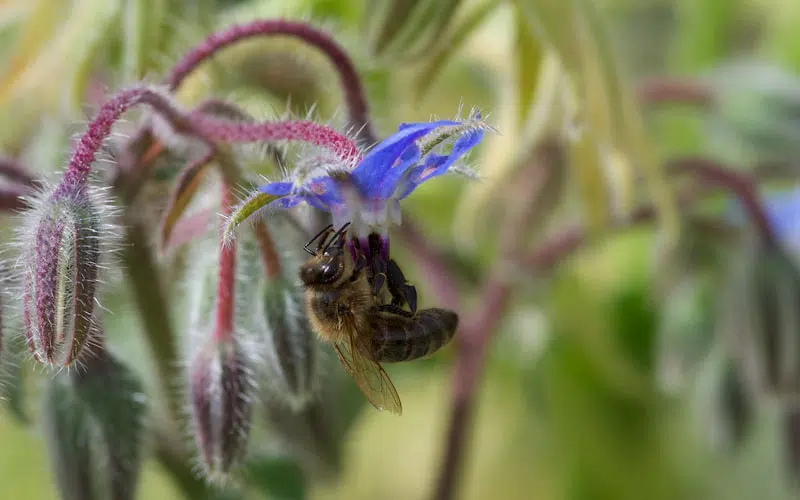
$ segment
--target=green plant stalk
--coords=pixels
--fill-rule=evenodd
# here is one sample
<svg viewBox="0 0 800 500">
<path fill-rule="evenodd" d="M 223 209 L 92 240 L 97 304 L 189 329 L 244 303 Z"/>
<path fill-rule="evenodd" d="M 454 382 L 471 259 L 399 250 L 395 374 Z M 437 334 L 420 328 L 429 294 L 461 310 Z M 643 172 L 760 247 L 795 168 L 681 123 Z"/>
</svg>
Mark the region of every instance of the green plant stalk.
<svg viewBox="0 0 800 500">
<path fill-rule="evenodd" d="M 172 327 L 158 270 L 147 240 L 147 234 L 141 224 L 129 220 L 125 233 L 125 245 L 122 258 L 144 328 L 145 339 L 150 349 L 161 387 L 162 396 L 166 404 L 169 424 L 168 429 L 170 436 L 180 428 L 178 423 L 182 421 L 182 401 L 175 382 L 181 375 L 178 363 L 178 355 L 175 332 Z M 176 452 L 179 447 L 169 445 L 170 439 L 156 439 L 155 456 L 186 496 L 191 499 L 206 498 L 208 490 L 201 480 L 195 476 L 188 464 L 187 456 Z"/>
<path fill-rule="evenodd" d="M 182 410 L 182 404 L 173 382 L 181 376 L 178 364 L 178 353 L 176 343 L 176 336 L 171 324 L 166 298 L 162 289 L 160 277 L 155 261 L 150 251 L 145 230 L 140 224 L 130 221 L 125 232 L 125 246 L 122 256 L 125 267 L 143 323 L 145 337 L 153 357 L 170 419 L 174 421 L 180 421 Z"/>
</svg>

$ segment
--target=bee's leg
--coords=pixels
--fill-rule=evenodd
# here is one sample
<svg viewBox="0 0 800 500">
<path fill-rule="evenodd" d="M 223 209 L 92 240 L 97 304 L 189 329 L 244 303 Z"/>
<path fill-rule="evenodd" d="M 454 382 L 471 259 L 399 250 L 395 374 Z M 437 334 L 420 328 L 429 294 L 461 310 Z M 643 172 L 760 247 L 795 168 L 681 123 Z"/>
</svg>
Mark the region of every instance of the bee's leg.
<svg viewBox="0 0 800 500">
<path fill-rule="evenodd" d="M 388 266 L 389 289 L 393 298 L 392 305 L 400 306 L 407 304 L 412 314 L 416 313 L 417 305 L 417 295 L 416 288 L 408 283 L 402 271 L 396 261 L 390 259 Z"/>
<path fill-rule="evenodd" d="M 413 317 L 414 314 L 406 310 L 401 307 L 394 304 L 383 304 L 378 306 L 378 310 L 383 312 L 387 312 L 406 317 Z"/>
<path fill-rule="evenodd" d="M 373 295 L 378 296 L 386 280 L 387 274 L 387 270 L 386 263 L 379 257 L 373 257 L 372 261 L 373 275 L 372 286 L 373 284 Z"/>
<path fill-rule="evenodd" d="M 404 284 L 404 295 L 409 308 L 414 315 L 417 310 L 417 294 L 416 287 L 412 285 L 408 284 Z"/>
<path fill-rule="evenodd" d="M 357 258 L 355 262 L 353 272 L 350 281 L 356 281 L 360 277 L 360 273 L 364 270 L 366 263 L 366 257 L 363 253 L 359 253 Z"/>
</svg>

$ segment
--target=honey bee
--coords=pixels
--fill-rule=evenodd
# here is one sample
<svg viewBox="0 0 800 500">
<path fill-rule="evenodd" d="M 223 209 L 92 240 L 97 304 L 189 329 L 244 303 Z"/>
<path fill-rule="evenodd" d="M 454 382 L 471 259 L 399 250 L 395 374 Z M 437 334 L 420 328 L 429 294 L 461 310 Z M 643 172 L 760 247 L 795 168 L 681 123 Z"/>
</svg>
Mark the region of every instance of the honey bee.
<svg viewBox="0 0 800 500">
<path fill-rule="evenodd" d="M 394 260 L 385 263 L 378 255 L 369 266 L 364 252 L 358 251 L 355 260 L 345 246 L 347 225 L 334 232 L 330 225 L 307 244 L 304 249 L 312 256 L 300 267 L 299 275 L 305 288 L 306 309 L 312 327 L 323 341 L 332 343 L 340 361 L 373 406 L 400 415 L 402 411 L 401 401 L 396 389 L 380 363 L 409 361 L 428 356 L 450 341 L 458 326 L 458 315 L 452 311 L 435 308 L 416 310 L 416 291 L 406 281 Z M 391 303 L 385 303 L 377 298 L 385 281 L 392 299 Z M 313 250 L 309 248 L 318 238 L 320 243 Z"/>
</svg>

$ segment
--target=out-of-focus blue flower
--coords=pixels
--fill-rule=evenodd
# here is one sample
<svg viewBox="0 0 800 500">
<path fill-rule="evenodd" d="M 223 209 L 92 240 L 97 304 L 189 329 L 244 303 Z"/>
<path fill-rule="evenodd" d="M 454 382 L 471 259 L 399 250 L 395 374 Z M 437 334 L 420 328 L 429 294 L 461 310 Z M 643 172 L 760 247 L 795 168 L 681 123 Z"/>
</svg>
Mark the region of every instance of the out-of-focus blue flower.
<svg viewBox="0 0 800 500">
<path fill-rule="evenodd" d="M 401 124 L 397 132 L 376 145 L 354 166 L 337 164 L 318 168 L 316 172 L 285 181 L 266 184 L 257 188 L 263 193 L 281 197 L 270 204 L 274 207 L 289 208 L 302 202 L 332 214 L 334 226 L 338 227 L 351 222 L 350 234 L 363 239 L 373 232 L 387 238 L 388 225 L 400 222 L 399 201 L 407 197 L 419 186 L 428 180 L 448 172 L 454 164 L 481 141 L 488 126 L 477 114 L 463 121 L 444 120 L 427 123 Z"/>
<path fill-rule="evenodd" d="M 769 223 L 777 239 L 792 253 L 800 254 L 800 187 L 787 191 L 771 193 L 763 198 L 763 207 Z M 736 201 L 732 205 L 730 214 L 736 223 L 745 223 L 746 216 L 740 203 Z"/>
<path fill-rule="evenodd" d="M 765 198 L 764 208 L 768 219 L 776 236 L 786 245 L 786 247 L 794 253 L 800 253 L 800 187 L 789 191 L 779 193 L 775 193 Z"/>
</svg>

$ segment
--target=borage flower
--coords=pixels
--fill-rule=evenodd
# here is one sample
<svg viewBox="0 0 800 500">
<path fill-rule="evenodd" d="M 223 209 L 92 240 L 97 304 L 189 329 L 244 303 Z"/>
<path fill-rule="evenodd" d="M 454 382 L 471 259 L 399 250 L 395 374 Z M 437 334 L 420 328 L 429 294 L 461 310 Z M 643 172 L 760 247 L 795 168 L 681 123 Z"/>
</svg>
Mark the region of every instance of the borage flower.
<svg viewBox="0 0 800 500">
<path fill-rule="evenodd" d="M 372 251 L 368 243 L 370 235 L 379 235 L 381 244 L 381 257 L 388 262 L 389 244 L 388 231 L 390 224 L 401 224 L 399 202 L 408 196 L 422 183 L 451 171 L 471 176 L 469 169 L 455 167 L 457 161 L 482 140 L 485 130 L 490 128 L 477 113 L 462 121 L 446 120 L 423 123 L 401 124 L 397 132 L 374 146 L 369 152 L 357 161 L 349 163 L 333 160 L 329 157 L 315 159 L 294 170 L 288 179 L 263 185 L 258 188 L 259 192 L 270 197 L 269 207 L 286 209 L 303 203 L 331 213 L 335 228 L 350 222 L 349 235 L 358 240 L 362 250 L 369 256 Z"/>
</svg>

